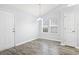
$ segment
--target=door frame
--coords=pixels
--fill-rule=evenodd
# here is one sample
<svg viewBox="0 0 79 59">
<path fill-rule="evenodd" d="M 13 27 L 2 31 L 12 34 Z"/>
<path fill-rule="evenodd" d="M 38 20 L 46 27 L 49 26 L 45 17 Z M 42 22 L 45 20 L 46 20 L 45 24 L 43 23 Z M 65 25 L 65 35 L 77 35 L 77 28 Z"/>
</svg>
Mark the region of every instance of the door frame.
<svg viewBox="0 0 79 59">
<path fill-rule="evenodd" d="M 74 35 L 75 35 L 76 35 L 76 42 L 78 38 L 77 39 L 77 28 L 75 28 L 76 25 L 77 27 L 77 23 L 75 21 L 75 17 L 73 13 L 69 13 L 72 14 L 73 14 L 74 18 L 73 16 L 74 20 L 74 30 L 75 30 Z M 65 33 L 64 30 L 65 32 L 64 28 L 65 26 L 64 22 L 64 18 L 63 20 L 63 38 L 65 41 L 64 37 L 65 39 Z M 75 44 L 76 45 L 71 45 L 67 44 L 64 42 L 63 41 L 62 45 L 66 45 L 70 46 L 75 47 L 77 46 L 77 42 L 73 44 Z M 64 14 L 63 13 L 64 17 L 67 17 L 65 16 L 70 14 L 68 13 Z M 75 36 L 74 37 L 74 41 L 75 40 Z"/>
</svg>

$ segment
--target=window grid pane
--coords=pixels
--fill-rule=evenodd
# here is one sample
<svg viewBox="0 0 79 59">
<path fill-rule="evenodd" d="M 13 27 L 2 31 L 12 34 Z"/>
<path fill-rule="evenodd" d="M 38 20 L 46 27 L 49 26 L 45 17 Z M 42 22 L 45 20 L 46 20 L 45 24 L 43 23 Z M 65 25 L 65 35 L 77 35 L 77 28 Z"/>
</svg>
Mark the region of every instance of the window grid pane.
<svg viewBox="0 0 79 59">
<path fill-rule="evenodd" d="M 44 27 L 43 28 L 43 32 L 48 32 L 48 28 Z"/>
</svg>

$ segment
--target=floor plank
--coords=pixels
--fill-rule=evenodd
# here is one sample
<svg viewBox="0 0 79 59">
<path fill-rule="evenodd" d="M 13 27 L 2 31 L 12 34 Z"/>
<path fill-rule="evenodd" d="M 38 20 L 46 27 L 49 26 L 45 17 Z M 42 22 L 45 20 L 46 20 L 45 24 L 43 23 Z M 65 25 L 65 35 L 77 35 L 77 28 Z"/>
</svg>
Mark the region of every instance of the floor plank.
<svg viewBox="0 0 79 59">
<path fill-rule="evenodd" d="M 28 42 L 26 43 L 21 45 L 14 48 L 15 47 L 2 51 L 1 53 L 0 51 L 0 55 L 79 55 L 79 49 L 73 48 L 75 47 L 66 46 L 62 46 L 61 47 L 60 42 L 50 40 L 42 39 L 36 39 L 38 40 L 34 40 L 30 42 Z"/>
</svg>

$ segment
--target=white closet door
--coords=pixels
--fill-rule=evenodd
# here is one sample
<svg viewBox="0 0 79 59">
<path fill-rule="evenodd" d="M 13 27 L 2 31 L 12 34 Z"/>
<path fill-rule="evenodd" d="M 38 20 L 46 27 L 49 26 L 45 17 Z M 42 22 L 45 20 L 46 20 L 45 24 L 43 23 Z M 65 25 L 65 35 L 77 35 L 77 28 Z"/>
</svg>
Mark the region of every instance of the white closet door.
<svg viewBox="0 0 79 59">
<path fill-rule="evenodd" d="M 14 34 L 13 30 L 14 26 L 14 16 L 13 15 L 9 13 L 4 11 L 0 11 L 0 51 L 6 49 L 10 48 L 14 46 Z"/>
<path fill-rule="evenodd" d="M 77 34 L 75 26 L 76 22 L 75 24 L 74 14 L 65 14 L 64 17 L 64 39 L 65 45 L 74 46 L 78 45 L 77 44 Z"/>
</svg>

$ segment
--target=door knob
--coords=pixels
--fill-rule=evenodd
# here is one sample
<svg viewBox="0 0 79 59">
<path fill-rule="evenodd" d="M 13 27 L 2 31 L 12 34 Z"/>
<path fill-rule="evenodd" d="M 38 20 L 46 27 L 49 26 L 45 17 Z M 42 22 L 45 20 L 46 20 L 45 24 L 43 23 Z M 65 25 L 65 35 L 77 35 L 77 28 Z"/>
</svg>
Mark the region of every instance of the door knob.
<svg viewBox="0 0 79 59">
<path fill-rule="evenodd" d="M 11 31 L 14 32 L 16 31 Z"/>
<path fill-rule="evenodd" d="M 15 32 L 15 28 L 14 27 L 12 32 Z"/>
<path fill-rule="evenodd" d="M 71 31 L 74 32 L 75 32 L 75 30 Z"/>
</svg>

